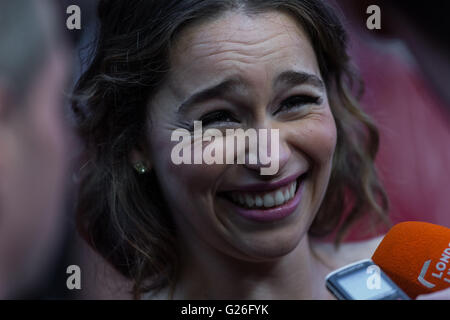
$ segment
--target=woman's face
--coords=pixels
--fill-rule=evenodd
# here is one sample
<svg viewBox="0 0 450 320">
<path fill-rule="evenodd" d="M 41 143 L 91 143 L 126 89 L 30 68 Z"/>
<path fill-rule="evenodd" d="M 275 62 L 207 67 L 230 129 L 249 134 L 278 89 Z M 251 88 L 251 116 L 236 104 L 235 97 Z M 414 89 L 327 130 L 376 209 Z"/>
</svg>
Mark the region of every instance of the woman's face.
<svg viewBox="0 0 450 320">
<path fill-rule="evenodd" d="M 169 78 L 150 103 L 151 128 L 149 133 L 151 165 L 157 176 L 165 198 L 183 241 L 187 245 L 205 244 L 236 258 L 251 261 L 264 261 L 285 255 L 296 247 L 309 228 L 322 201 L 328 184 L 336 141 L 336 128 L 314 52 L 305 32 L 293 18 L 280 12 L 270 12 L 250 17 L 242 13 L 229 12 L 217 20 L 189 27 L 182 31 L 172 51 Z M 269 145 L 269 151 L 279 164 L 279 171 L 272 175 L 260 175 L 260 164 L 174 164 L 171 158 L 172 149 L 180 142 L 171 140 L 172 131 L 182 128 L 190 131 L 195 121 L 202 121 L 203 130 L 215 128 L 223 132 L 224 138 L 214 140 L 218 148 L 225 143 L 225 129 L 279 129 L 279 152 L 273 149 L 273 140 Z M 195 95 L 199 92 L 215 87 L 209 94 Z"/>
</svg>

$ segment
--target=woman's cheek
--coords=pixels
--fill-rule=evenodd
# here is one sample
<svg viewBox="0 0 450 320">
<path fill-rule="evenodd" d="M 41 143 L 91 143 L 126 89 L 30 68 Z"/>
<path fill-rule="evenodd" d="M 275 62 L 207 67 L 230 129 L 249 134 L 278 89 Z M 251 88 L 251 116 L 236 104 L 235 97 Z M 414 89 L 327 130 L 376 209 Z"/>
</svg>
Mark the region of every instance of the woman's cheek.
<svg viewBox="0 0 450 320">
<path fill-rule="evenodd" d="M 326 114 L 317 116 L 302 120 L 296 125 L 298 129 L 297 128 L 296 138 L 294 143 L 298 149 L 302 151 L 315 163 L 324 165 L 331 161 L 335 150 L 337 139 L 337 132 L 334 119 L 331 114 Z"/>
<path fill-rule="evenodd" d="M 224 171 L 225 165 L 221 164 L 208 163 L 208 158 L 204 152 L 207 146 L 211 149 L 220 154 L 226 154 L 220 141 L 223 139 L 212 139 L 212 142 L 203 142 L 200 140 L 193 139 L 180 135 L 165 135 L 163 136 L 155 137 L 155 141 L 153 144 L 155 148 L 152 153 L 155 155 L 154 160 L 154 164 L 157 175 L 164 178 L 164 183 L 172 183 L 175 189 L 176 193 L 188 193 L 193 194 L 197 192 L 204 195 L 211 194 L 214 190 L 215 183 L 220 175 Z M 195 153 L 197 153 L 197 163 L 194 163 L 195 159 Z"/>
<path fill-rule="evenodd" d="M 337 139 L 337 131 L 335 121 L 330 112 L 323 121 L 322 128 L 320 138 L 323 145 L 323 157 L 331 160 L 333 156 L 336 147 Z"/>
</svg>

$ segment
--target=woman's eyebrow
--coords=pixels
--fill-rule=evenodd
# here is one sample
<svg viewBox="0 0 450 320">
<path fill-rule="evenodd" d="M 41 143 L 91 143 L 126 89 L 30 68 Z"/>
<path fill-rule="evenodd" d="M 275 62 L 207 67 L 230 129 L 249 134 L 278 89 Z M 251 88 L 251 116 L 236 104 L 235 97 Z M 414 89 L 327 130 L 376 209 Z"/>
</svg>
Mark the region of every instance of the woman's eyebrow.
<svg viewBox="0 0 450 320">
<path fill-rule="evenodd" d="M 227 78 L 218 84 L 195 93 L 183 102 L 177 109 L 177 113 L 183 113 L 192 106 L 215 98 L 223 97 L 232 93 L 242 92 L 244 90 L 248 87 L 246 82 L 240 77 L 236 76 Z M 323 92 L 325 88 L 324 82 L 318 77 L 319 76 L 301 71 L 286 71 L 279 74 L 276 78 L 273 83 L 274 88 L 281 86 L 291 87 L 303 84 L 308 84 L 316 87 Z"/>
<path fill-rule="evenodd" d="M 285 71 L 279 74 L 274 81 L 273 85 L 275 89 L 279 86 L 284 86 L 291 87 L 304 84 L 308 84 L 317 87 L 321 91 L 325 91 L 325 86 L 323 81 L 317 76 L 313 74 L 301 71 L 295 71 L 289 70 L 291 71 Z"/>
<path fill-rule="evenodd" d="M 214 98 L 223 97 L 233 92 L 238 92 L 243 90 L 246 86 L 244 81 L 238 77 L 233 76 L 226 79 L 218 84 L 200 91 L 196 93 L 191 96 L 180 105 L 177 109 L 177 113 L 182 113 L 194 105 L 210 100 Z"/>
</svg>

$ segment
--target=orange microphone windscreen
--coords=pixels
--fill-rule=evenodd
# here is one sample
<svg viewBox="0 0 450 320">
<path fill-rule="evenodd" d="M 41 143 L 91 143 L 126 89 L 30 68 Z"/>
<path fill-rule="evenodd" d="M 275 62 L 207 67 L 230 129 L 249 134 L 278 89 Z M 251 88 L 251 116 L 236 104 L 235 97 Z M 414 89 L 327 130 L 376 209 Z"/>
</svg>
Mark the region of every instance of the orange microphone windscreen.
<svg viewBox="0 0 450 320">
<path fill-rule="evenodd" d="M 372 260 L 411 298 L 415 298 L 419 295 L 433 292 L 450 287 L 450 229 L 445 227 L 423 222 L 404 222 L 396 225 L 388 232 L 372 256 Z"/>
</svg>

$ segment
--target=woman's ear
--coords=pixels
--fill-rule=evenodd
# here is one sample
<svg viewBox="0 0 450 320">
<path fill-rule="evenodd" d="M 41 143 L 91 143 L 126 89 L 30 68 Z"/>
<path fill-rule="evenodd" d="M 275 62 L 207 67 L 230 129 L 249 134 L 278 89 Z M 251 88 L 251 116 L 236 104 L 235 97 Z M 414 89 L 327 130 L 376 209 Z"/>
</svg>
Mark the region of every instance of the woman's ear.
<svg viewBox="0 0 450 320">
<path fill-rule="evenodd" d="M 130 162 L 133 167 L 138 173 L 142 174 L 146 173 L 151 170 L 151 164 L 149 160 L 144 154 L 142 151 L 136 148 L 133 148 L 130 154 Z"/>
</svg>

